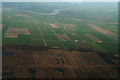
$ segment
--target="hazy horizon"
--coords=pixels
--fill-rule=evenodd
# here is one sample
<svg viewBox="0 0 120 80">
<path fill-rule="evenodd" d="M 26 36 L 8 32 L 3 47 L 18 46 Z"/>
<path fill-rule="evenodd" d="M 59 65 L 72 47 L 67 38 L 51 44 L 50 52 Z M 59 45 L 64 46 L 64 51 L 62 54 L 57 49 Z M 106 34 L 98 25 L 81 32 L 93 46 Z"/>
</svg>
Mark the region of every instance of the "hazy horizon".
<svg viewBox="0 0 120 80">
<path fill-rule="evenodd" d="M 119 2 L 119 0 L 0 0 L 3 2 Z"/>
</svg>

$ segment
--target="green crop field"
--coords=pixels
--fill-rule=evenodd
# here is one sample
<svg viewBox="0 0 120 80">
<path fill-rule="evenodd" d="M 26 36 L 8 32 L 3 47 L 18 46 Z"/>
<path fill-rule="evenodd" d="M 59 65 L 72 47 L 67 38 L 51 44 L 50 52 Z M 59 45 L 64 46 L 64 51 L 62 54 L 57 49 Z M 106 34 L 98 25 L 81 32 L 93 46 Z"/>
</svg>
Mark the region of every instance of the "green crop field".
<svg viewBox="0 0 120 80">
<path fill-rule="evenodd" d="M 118 13 L 116 3 L 88 3 L 65 3 L 67 2 L 61 3 L 57 3 L 53 2 L 49 3 L 25 3 L 4 2 L 3 5 L 3 14 L 2 18 L 3 18 L 2 22 L 3 28 L 3 44 L 18 44 L 25 45 L 23 44 L 33 45 L 37 45 L 47 47 L 58 47 L 67 49 L 80 50 L 82 49 L 87 50 L 93 50 L 102 52 L 113 53 L 118 53 L 118 28 L 117 13 Z M 54 26 L 49 25 L 54 23 Z"/>
</svg>

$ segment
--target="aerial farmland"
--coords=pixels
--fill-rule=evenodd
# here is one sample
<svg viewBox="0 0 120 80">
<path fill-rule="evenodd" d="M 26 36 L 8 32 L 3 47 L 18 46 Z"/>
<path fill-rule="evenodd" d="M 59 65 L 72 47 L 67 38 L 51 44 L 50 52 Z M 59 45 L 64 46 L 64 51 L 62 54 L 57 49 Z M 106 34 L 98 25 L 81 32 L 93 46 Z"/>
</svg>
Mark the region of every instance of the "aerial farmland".
<svg viewBox="0 0 120 80">
<path fill-rule="evenodd" d="M 51 3 L 45 2 L 41 3 L 29 2 L 4 2 L 2 5 L 3 9 L 2 10 L 2 28 L 3 58 L 3 77 L 6 78 L 6 77 L 11 78 L 11 77 L 16 78 L 21 78 L 19 77 L 28 78 L 30 77 L 35 78 L 96 78 L 94 77 L 101 78 L 118 78 L 118 74 L 117 70 L 118 66 L 118 57 L 119 59 L 118 50 L 118 14 L 117 3 L 103 3 L 101 2 L 97 3 L 93 2 L 87 3 L 78 3 L 56 2 L 49 2 Z M 28 74 L 25 70 L 29 68 L 31 67 L 30 71 L 37 74 L 36 75 Z M 107 75 L 102 75 L 105 71 Z M 7 70 L 11 74 L 6 73 Z M 20 71 L 24 72 L 24 76 Z M 109 69 L 110 70 L 114 73 L 110 73 Z M 48 74 L 51 72 L 53 74 Z"/>
</svg>

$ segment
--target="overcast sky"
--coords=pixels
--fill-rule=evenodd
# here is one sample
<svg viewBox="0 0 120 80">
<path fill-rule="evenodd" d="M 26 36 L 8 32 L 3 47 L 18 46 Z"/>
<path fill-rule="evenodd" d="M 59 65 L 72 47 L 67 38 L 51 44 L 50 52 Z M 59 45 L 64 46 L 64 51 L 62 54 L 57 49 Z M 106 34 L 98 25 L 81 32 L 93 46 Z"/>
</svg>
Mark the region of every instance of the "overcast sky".
<svg viewBox="0 0 120 80">
<path fill-rule="evenodd" d="M 2 0 L 2 2 L 116 2 L 120 1 L 120 0 Z"/>
</svg>

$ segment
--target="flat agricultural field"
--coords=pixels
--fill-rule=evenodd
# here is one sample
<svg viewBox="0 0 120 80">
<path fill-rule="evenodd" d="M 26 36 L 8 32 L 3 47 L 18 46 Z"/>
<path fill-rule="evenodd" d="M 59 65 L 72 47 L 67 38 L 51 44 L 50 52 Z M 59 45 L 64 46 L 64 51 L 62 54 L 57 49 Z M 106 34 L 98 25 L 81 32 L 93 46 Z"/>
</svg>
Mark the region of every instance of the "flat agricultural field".
<svg viewBox="0 0 120 80">
<path fill-rule="evenodd" d="M 3 28 L 3 44 L 18 44 L 25 45 L 23 44 L 32 45 L 37 45 L 47 47 L 58 47 L 66 49 L 81 50 L 86 50 L 84 51 L 90 50 L 94 50 L 100 52 L 118 53 L 118 45 L 117 47 L 118 41 L 118 37 L 117 31 L 118 33 L 118 28 L 117 24 L 111 24 L 113 23 L 117 23 L 117 14 L 114 14 L 118 12 L 115 8 L 117 3 L 103 3 L 108 5 L 101 6 L 102 3 L 96 3 L 97 4 L 91 3 L 84 3 L 84 5 L 76 3 L 71 4 L 69 3 L 19 3 L 9 3 L 5 2 L 4 4 L 3 2 Z M 99 10 L 93 7 L 96 7 L 96 6 L 101 9 Z M 113 13 L 108 11 L 113 10 Z M 24 6 L 22 7 L 19 6 Z"/>
<path fill-rule="evenodd" d="M 6 78 L 53 78 L 80 78 L 81 79 L 85 78 L 86 80 L 90 80 L 86 78 L 108 78 L 112 80 L 114 78 L 120 78 L 119 75 L 118 70 L 119 66 L 115 64 L 117 63 L 116 62 L 114 58 L 109 56 L 109 54 L 104 54 L 93 52 L 88 52 L 72 51 L 61 49 L 56 49 L 40 50 L 36 50 L 37 47 L 34 48 L 34 47 L 23 45 L 24 46 L 14 45 L 5 45 L 7 46 L 2 46 L 4 47 L 3 54 L 3 64 L 2 69 L 3 67 L 3 79 Z M 106 57 L 101 57 L 104 56 Z"/>
</svg>

